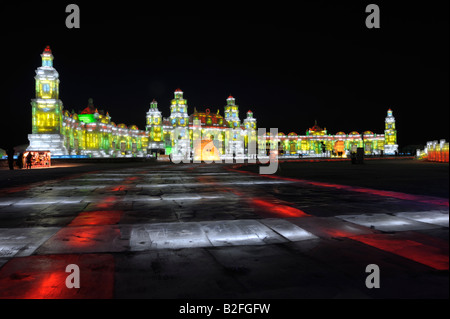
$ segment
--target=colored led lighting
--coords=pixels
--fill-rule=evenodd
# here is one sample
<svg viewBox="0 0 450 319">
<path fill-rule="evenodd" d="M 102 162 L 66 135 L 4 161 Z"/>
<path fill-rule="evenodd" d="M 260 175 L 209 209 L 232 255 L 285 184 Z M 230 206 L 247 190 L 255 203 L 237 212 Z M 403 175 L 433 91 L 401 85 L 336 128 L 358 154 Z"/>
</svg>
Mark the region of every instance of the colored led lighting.
<svg viewBox="0 0 450 319">
<path fill-rule="evenodd" d="M 35 85 L 36 98 L 32 100 L 32 132 L 29 136 L 30 144 L 29 150 L 50 151 L 53 156 L 125 157 L 145 156 L 157 153 L 181 158 L 185 157 L 200 161 L 216 161 L 221 159 L 250 157 L 249 146 L 255 144 L 259 151 L 258 156 L 266 156 L 270 149 L 276 149 L 279 156 L 288 158 L 292 156 L 316 156 L 325 154 L 329 157 L 346 157 L 359 148 L 363 148 L 366 154 L 378 154 L 394 155 L 398 151 L 396 126 L 392 108 L 387 111 L 384 134 L 375 134 L 371 131 L 366 131 L 362 134 L 354 131 L 347 135 L 343 132 L 339 132 L 335 135 L 329 135 L 327 129 L 319 126 L 317 122 L 302 135 L 292 132 L 287 135 L 281 133 L 276 136 L 265 135 L 258 138 L 257 123 L 252 111 L 248 111 L 245 119 L 241 121 L 239 113 L 239 106 L 235 104 L 236 99 L 231 95 L 227 98 L 223 116 L 206 108 L 206 112 L 199 112 L 195 109 L 192 115 L 188 114 L 188 101 L 183 98 L 183 90 L 175 89 L 174 96 L 170 103 L 171 115 L 166 119 L 158 109 L 158 103 L 153 100 L 147 113 L 145 130 L 140 130 L 134 125 L 116 124 L 111 121 L 110 115 L 95 107 L 93 101 L 89 99 L 87 107 L 79 113 L 64 111 L 63 104 L 59 97 L 59 74 L 53 66 L 54 57 L 48 45 L 42 54 L 42 66 L 36 70 Z M 438 157 L 440 162 L 445 155 L 435 155 L 435 150 L 430 150 L 429 158 Z M 203 141 L 221 142 L 212 147 Z M 200 141 L 199 145 L 200 149 L 196 149 L 194 141 Z M 198 124 L 193 123 L 198 120 Z"/>
</svg>

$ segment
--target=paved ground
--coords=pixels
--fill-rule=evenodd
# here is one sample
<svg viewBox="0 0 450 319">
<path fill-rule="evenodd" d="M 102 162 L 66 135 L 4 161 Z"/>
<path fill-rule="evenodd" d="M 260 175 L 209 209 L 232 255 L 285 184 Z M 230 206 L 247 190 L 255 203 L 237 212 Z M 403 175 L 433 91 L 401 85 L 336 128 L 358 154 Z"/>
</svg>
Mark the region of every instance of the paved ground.
<svg viewBox="0 0 450 319">
<path fill-rule="evenodd" d="M 81 168 L 66 168 L 64 177 L 48 172 L 47 177 L 39 180 L 43 173 L 1 171 L 0 224 L 0 298 L 267 298 L 448 298 L 448 226 L 448 198 L 430 195 L 368 188 L 363 185 L 344 186 L 333 181 L 312 180 L 313 175 L 301 180 L 278 176 L 265 176 L 233 170 L 230 165 L 185 165 L 135 163 L 127 165 L 85 166 Z M 68 289 L 64 283 L 69 274 L 64 271 L 68 264 L 78 264 L 81 275 L 81 288 Z M 366 288 L 366 267 L 375 263 L 380 269 L 380 288 Z M 29 174 L 25 185 L 19 181 L 16 174 Z"/>
<path fill-rule="evenodd" d="M 352 165 L 349 160 L 341 161 L 325 161 L 315 162 L 315 160 L 303 160 L 300 162 L 281 162 L 276 175 L 325 182 L 365 187 L 386 190 L 398 191 L 413 194 L 426 195 L 449 198 L 449 164 L 423 161 L 399 157 L 392 157 L 381 160 L 366 158 L 362 165 Z M 255 165 L 242 168 L 249 171 L 258 172 L 260 168 Z"/>
</svg>

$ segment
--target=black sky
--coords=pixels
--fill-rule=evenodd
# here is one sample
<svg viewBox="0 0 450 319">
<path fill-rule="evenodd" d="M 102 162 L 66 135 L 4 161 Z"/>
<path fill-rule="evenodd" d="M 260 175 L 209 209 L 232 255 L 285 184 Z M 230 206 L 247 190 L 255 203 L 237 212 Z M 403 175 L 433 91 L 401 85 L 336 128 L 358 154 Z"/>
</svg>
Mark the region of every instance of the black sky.
<svg viewBox="0 0 450 319">
<path fill-rule="evenodd" d="M 68 30 L 65 25 L 67 2 L 44 2 L 3 5 L 2 49 L 8 82 L 2 108 L 0 147 L 27 143 L 27 135 L 31 130 L 31 100 L 34 96 L 34 75 L 41 62 L 40 55 L 46 45 L 50 45 L 55 58 L 54 66 L 60 75 L 60 97 L 66 109 L 79 111 L 86 107 L 88 98 L 92 97 L 97 108 L 109 111 L 115 123 L 135 124 L 143 130 L 150 102 L 155 98 L 164 116 L 169 116 L 169 103 L 175 89 L 181 88 L 188 102 L 190 114 L 195 108 L 223 111 L 227 96 L 232 93 L 240 107 L 241 119 L 250 108 L 258 121 L 258 127 L 275 127 L 287 134 L 293 131 L 301 135 L 317 121 L 331 133 L 369 130 L 382 134 L 387 109 L 392 108 L 396 117 L 400 147 L 443 138 L 448 140 L 449 92 L 448 59 L 449 33 L 448 2 L 423 2 L 420 6 L 405 2 L 376 2 L 381 8 L 381 29 L 367 29 L 365 7 L 371 1 L 356 1 L 352 4 L 319 1 L 309 2 L 258 2 L 254 3 L 212 2 L 208 5 L 192 6 L 191 2 L 157 5 L 153 2 L 107 2 L 95 5 L 78 2 L 81 12 L 81 28 Z"/>
</svg>

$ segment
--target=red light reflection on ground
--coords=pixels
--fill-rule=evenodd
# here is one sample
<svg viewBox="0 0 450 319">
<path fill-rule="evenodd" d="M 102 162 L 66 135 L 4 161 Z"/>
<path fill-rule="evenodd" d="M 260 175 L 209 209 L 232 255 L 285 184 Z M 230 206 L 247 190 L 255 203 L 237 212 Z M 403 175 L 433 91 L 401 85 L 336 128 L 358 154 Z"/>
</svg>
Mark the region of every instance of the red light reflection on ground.
<svg viewBox="0 0 450 319">
<path fill-rule="evenodd" d="M 11 193 L 21 192 L 26 191 L 33 187 L 34 186 L 39 186 L 37 185 L 27 185 L 25 186 L 19 186 L 13 187 L 6 189 L 2 189 L 1 194 L 1 195 L 5 195 Z"/>
<path fill-rule="evenodd" d="M 139 179 L 139 177 L 129 177 L 125 178 L 125 183 L 132 183 Z"/>
<path fill-rule="evenodd" d="M 271 215 L 275 215 L 285 217 L 300 217 L 311 216 L 298 209 L 288 205 L 283 204 L 278 199 L 276 203 L 266 200 L 268 199 L 254 198 L 249 197 L 248 201 L 251 205 L 257 208 L 264 214 Z M 245 197 L 249 194 L 245 194 L 233 188 L 228 187 L 216 186 L 214 190 L 225 192 L 229 192 L 237 196 L 241 197 Z M 199 182 L 208 184 L 217 185 L 215 178 L 210 176 L 198 176 L 197 179 Z"/>
<path fill-rule="evenodd" d="M 237 170 L 236 167 L 232 168 L 227 168 L 227 169 L 241 173 L 255 175 L 275 179 L 282 180 L 316 186 L 323 187 L 339 189 L 348 191 L 365 193 L 385 197 L 390 197 L 404 200 L 408 200 L 413 201 L 436 205 L 449 206 L 449 201 L 448 199 L 429 196 L 416 195 L 392 191 L 380 190 L 361 187 L 337 184 L 322 182 L 311 181 L 307 180 L 284 177 L 275 175 L 260 175 L 256 173 L 245 171 Z"/>
<path fill-rule="evenodd" d="M 0 270 L 0 298 L 11 299 L 102 299 L 113 297 L 114 275 L 114 259 L 112 255 L 108 254 L 82 254 L 78 255 L 56 255 L 34 256 L 15 258 L 6 263 Z M 70 289 L 66 287 L 66 278 L 71 274 L 64 272 L 68 264 L 75 264 L 79 266 L 80 270 L 80 288 L 74 288 Z"/>
<path fill-rule="evenodd" d="M 118 185 L 111 188 L 111 191 L 115 192 L 124 191 L 128 190 L 128 189 L 133 186 L 129 185 L 135 183 L 141 178 L 139 177 L 134 176 L 132 177 L 126 177 L 123 182 L 124 185 Z"/>
<path fill-rule="evenodd" d="M 347 238 L 351 237 L 355 235 L 354 233 L 345 231 L 340 229 L 326 228 L 327 229 L 322 229 L 326 234 L 333 238 Z"/>
<path fill-rule="evenodd" d="M 196 179 L 198 181 L 201 183 L 208 184 L 216 185 L 217 183 L 217 179 L 211 176 L 197 176 Z"/>
<path fill-rule="evenodd" d="M 136 172 L 136 174 L 140 175 L 144 175 L 149 173 L 151 171 L 147 170 L 144 170 Z"/>
<path fill-rule="evenodd" d="M 79 227 L 69 227 L 63 228 L 56 233 L 52 239 L 59 239 L 60 246 L 65 247 L 70 251 L 70 249 L 79 249 L 81 248 L 92 251 L 98 251 L 99 247 L 108 242 L 120 237 L 120 230 L 116 229 L 106 226 L 105 227 L 99 226 L 83 226 Z"/>
<path fill-rule="evenodd" d="M 397 238 L 396 239 L 395 234 L 391 236 L 388 234 L 370 234 L 368 235 L 363 235 L 352 237 L 350 238 L 352 239 L 377 248 L 403 257 L 431 267 L 438 270 L 448 270 L 449 268 L 448 243 L 433 238 L 434 241 L 439 241 L 439 243 L 431 245 L 407 239 Z"/>
<path fill-rule="evenodd" d="M 283 217 L 300 217 L 311 216 L 296 208 L 289 206 L 271 202 L 266 200 L 257 198 L 254 198 L 250 200 L 251 205 L 255 206 L 260 209 L 268 213 L 271 213 Z"/>
<path fill-rule="evenodd" d="M 67 226 L 84 226 L 105 225 L 110 225 L 117 224 L 120 220 L 123 214 L 123 211 L 91 211 L 87 212 L 82 212 Z"/>
<path fill-rule="evenodd" d="M 317 182 L 302 180 L 297 180 L 308 184 L 316 186 L 333 188 L 356 192 L 364 193 L 374 195 L 385 197 L 390 197 L 399 199 L 419 202 L 436 205 L 449 206 L 449 201 L 446 199 L 427 196 L 416 195 L 398 192 L 392 191 L 380 190 L 361 187 L 352 186 L 335 184 L 322 182 Z"/>
<path fill-rule="evenodd" d="M 117 197 L 115 196 L 110 196 L 103 198 L 101 202 L 95 204 L 96 207 L 104 209 L 112 208 L 116 205 Z"/>
<path fill-rule="evenodd" d="M 127 189 L 127 186 L 123 185 L 118 185 L 120 186 L 116 186 L 112 188 L 111 187 L 111 191 L 115 192 L 124 191 Z"/>
<path fill-rule="evenodd" d="M 236 190 L 230 188 L 226 188 L 226 190 L 232 193 L 237 196 L 241 196 L 241 197 L 245 196 L 245 194 Z"/>
</svg>

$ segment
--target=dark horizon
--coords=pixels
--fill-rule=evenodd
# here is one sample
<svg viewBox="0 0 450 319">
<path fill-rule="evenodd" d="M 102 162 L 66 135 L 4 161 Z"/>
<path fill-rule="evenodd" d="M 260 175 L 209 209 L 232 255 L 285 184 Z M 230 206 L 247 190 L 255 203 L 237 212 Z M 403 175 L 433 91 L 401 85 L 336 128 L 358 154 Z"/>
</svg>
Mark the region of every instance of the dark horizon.
<svg viewBox="0 0 450 319">
<path fill-rule="evenodd" d="M 448 139 L 449 94 L 448 65 L 448 3 L 424 7 L 395 7 L 391 4 L 381 4 L 381 29 L 371 31 L 365 27 L 365 3 L 349 5 L 312 4 L 308 2 L 296 13 L 288 8 L 260 8 L 248 19 L 243 15 L 228 17 L 225 8 L 214 8 L 209 15 L 200 16 L 178 11 L 174 16 L 167 16 L 167 11 L 157 9 L 148 11 L 132 5 L 125 8 L 103 7 L 81 4 L 81 30 L 65 28 L 65 3 L 54 5 L 49 11 L 36 4 L 21 8 L 16 5 L 6 5 L 11 20 L 4 28 L 9 80 L 6 112 L 2 122 L 0 148 L 28 143 L 27 134 L 31 133 L 31 101 L 34 97 L 34 72 L 41 64 L 40 55 L 47 44 L 52 48 L 55 66 L 60 78 L 60 97 L 66 110 L 79 112 L 86 107 L 89 98 L 93 98 L 95 107 L 108 111 L 115 123 L 134 124 L 145 130 L 145 116 L 153 99 L 157 100 L 164 117 L 169 117 L 169 103 L 176 88 L 180 88 L 188 102 L 188 113 L 208 109 L 222 113 L 228 96 L 233 94 L 240 109 L 241 120 L 251 108 L 261 128 L 275 127 L 286 134 L 293 132 L 301 135 L 317 121 L 318 125 L 327 128 L 329 134 L 370 131 L 384 134 L 384 121 L 388 108 L 392 109 L 397 122 L 399 150 L 408 145 L 423 144 L 430 140 Z M 241 12 L 239 7 L 230 6 L 229 11 Z"/>
</svg>

